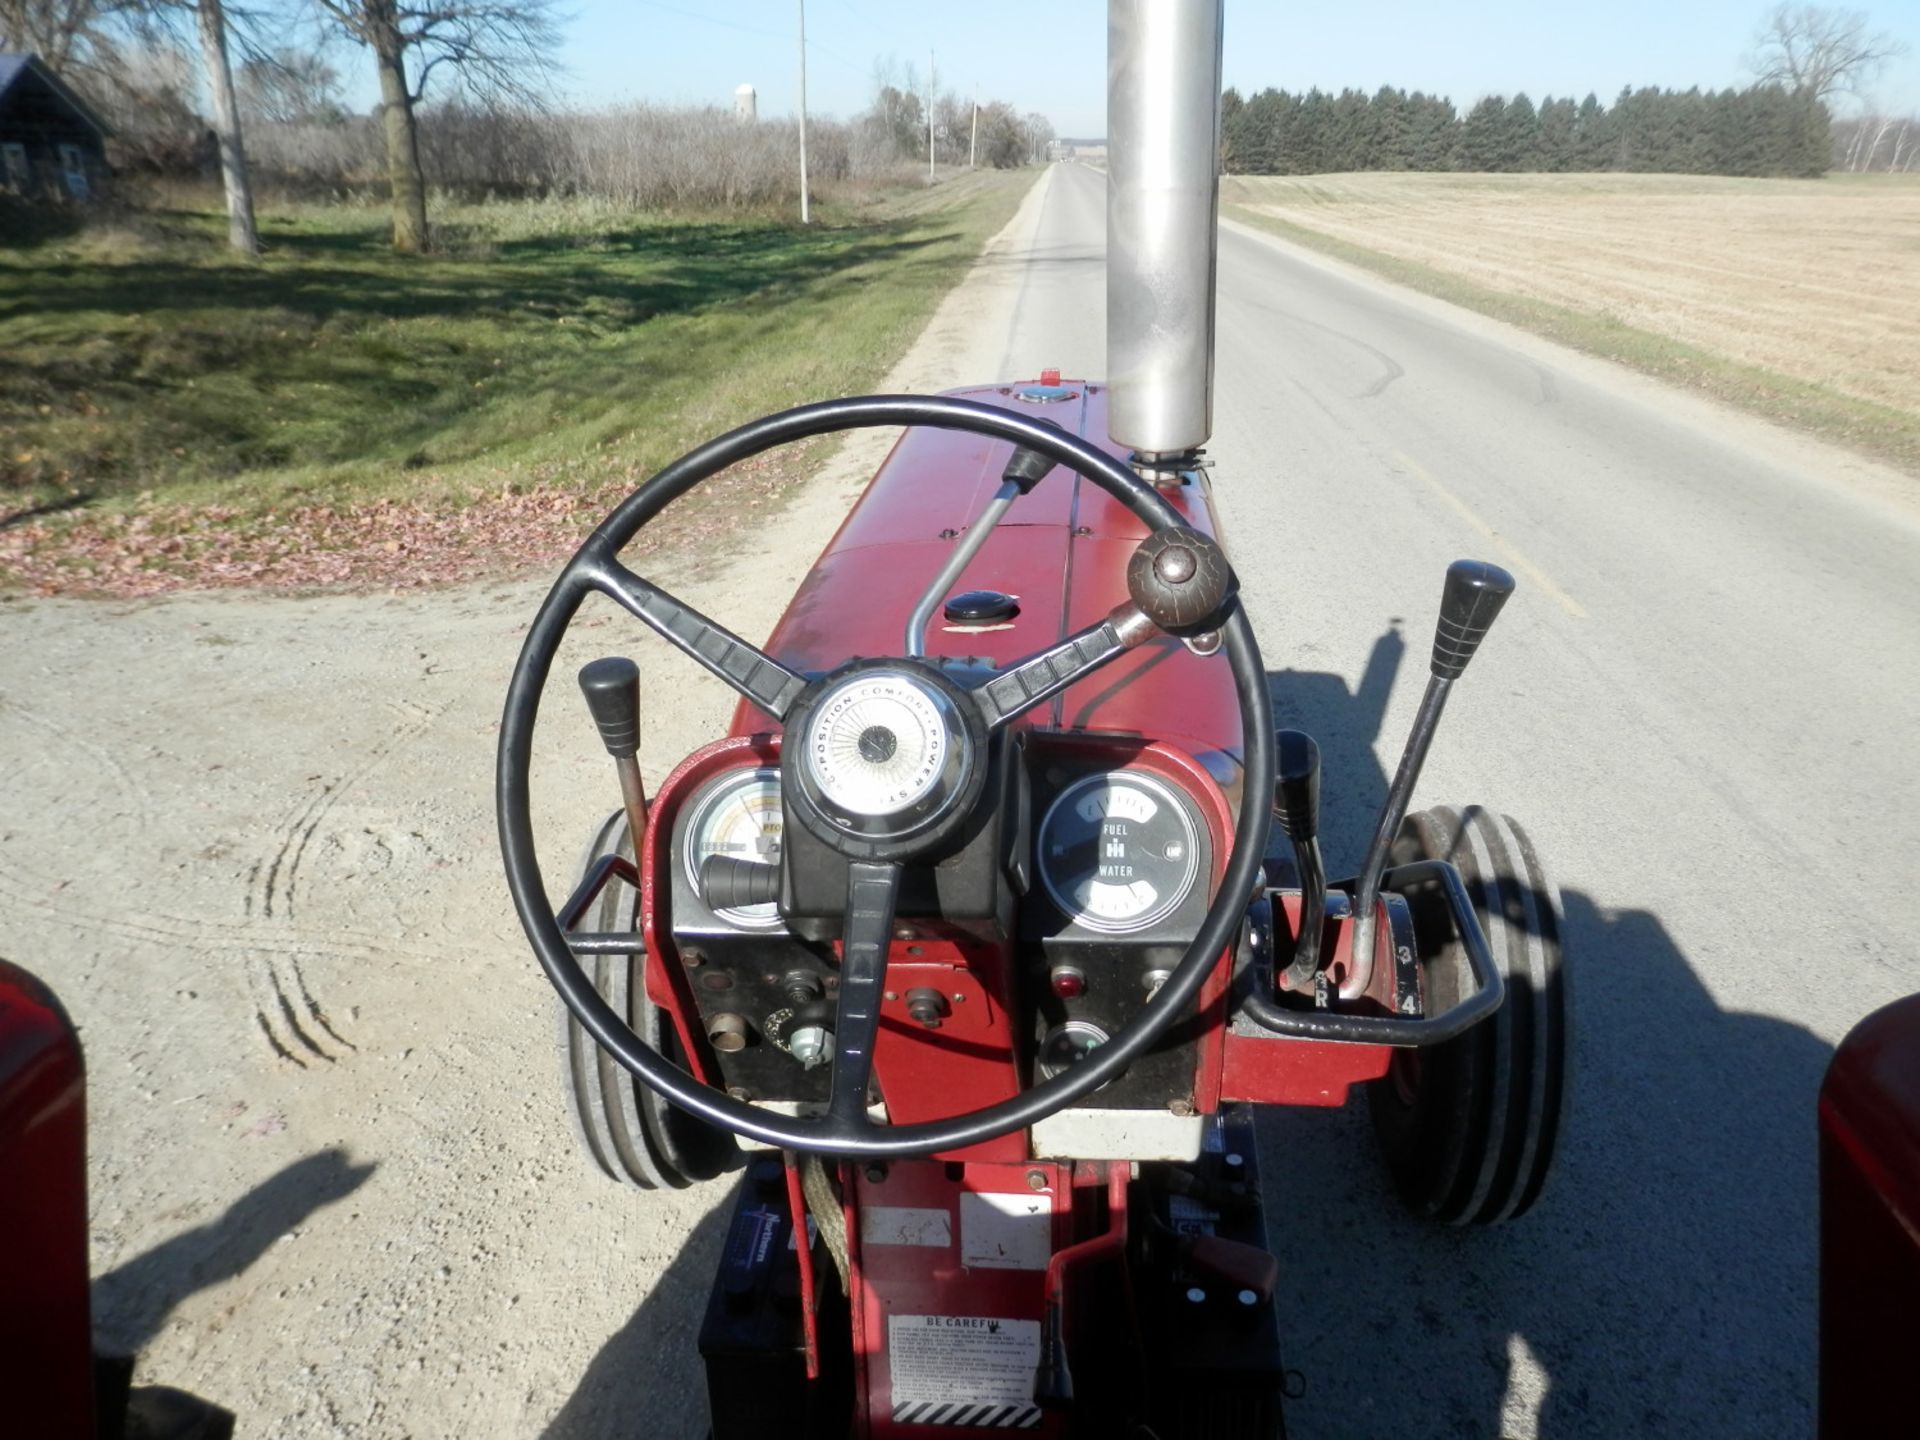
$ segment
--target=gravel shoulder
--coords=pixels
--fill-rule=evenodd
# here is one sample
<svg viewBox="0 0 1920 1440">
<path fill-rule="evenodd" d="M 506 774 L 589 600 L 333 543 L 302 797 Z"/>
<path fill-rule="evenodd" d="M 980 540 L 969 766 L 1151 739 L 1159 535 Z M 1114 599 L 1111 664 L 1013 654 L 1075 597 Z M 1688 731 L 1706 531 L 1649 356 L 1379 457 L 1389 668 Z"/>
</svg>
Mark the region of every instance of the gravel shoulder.
<svg viewBox="0 0 1920 1440">
<path fill-rule="evenodd" d="M 520 938 L 499 872 L 490 799 L 498 710 L 522 634 L 549 576 L 403 595 L 192 595 L 142 603 L 0 600 L 0 739 L 10 770 L 0 821 L 0 952 L 51 982 L 82 1029 L 88 1059 L 95 1322 L 110 1339 L 142 1349 L 139 1380 L 194 1390 L 238 1412 L 246 1436 L 698 1435 L 705 1417 L 695 1345 L 727 1185 L 635 1199 L 576 1158 L 559 1089 L 555 1003 Z M 680 557 L 648 574 L 742 634 L 762 637 L 892 440 L 879 432 L 852 438 L 783 511 L 746 537 L 752 553 Z M 942 306 L 887 388 L 926 391 L 993 377 L 1004 351 L 1050 173 Z M 608 608 L 584 613 L 557 676 L 603 651 L 629 651 L 642 665 L 648 719 L 642 761 L 650 782 L 724 727 L 732 696 Z M 590 825 L 618 802 L 611 774 L 569 680 L 551 694 L 535 779 L 549 888 L 563 887 Z"/>
</svg>

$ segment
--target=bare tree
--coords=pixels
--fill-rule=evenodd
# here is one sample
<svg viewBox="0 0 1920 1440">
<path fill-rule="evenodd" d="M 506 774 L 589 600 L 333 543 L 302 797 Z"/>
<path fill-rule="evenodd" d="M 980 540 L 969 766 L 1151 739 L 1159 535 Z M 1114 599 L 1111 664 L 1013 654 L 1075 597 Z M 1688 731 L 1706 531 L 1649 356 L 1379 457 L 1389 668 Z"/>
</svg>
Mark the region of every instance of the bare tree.
<svg viewBox="0 0 1920 1440">
<path fill-rule="evenodd" d="M 344 119 L 338 72 L 321 51 L 282 46 L 267 54 L 253 56 L 243 61 L 236 78 L 243 114 L 274 124 L 293 124 Z"/>
<path fill-rule="evenodd" d="M 1778 83 L 1823 101 L 1842 94 L 1852 94 L 1873 77 L 1884 64 L 1907 53 L 1905 45 L 1886 32 L 1869 33 L 1867 15 L 1859 11 L 1807 5 L 1780 4 L 1768 14 L 1756 35 L 1749 65 L 1761 83 Z"/>
<path fill-rule="evenodd" d="M 252 257 L 258 254 L 259 246 L 250 181 L 228 51 L 226 19 L 221 0 L 194 0 L 195 17 L 213 117 L 229 221 L 230 248 Z"/>
<path fill-rule="evenodd" d="M 507 98 L 537 109 L 543 105 L 559 31 L 551 0 L 328 0 L 316 1 L 350 39 L 374 52 L 381 90 L 380 106 L 394 219 L 393 244 L 402 252 L 421 252 L 427 245 L 426 198 L 415 113 L 435 69 L 448 66 L 468 92 L 481 99 Z"/>
<path fill-rule="evenodd" d="M 140 18 L 149 7 L 145 0 L 0 0 L 0 49 L 35 53 L 53 70 L 71 80 L 75 71 L 88 71 L 110 65 L 116 54 L 115 36 L 128 21 Z"/>
<path fill-rule="evenodd" d="M 1915 131 L 1920 129 L 1920 122 L 1912 115 L 1900 116 L 1869 105 L 1859 114 L 1839 123 L 1834 132 L 1837 146 L 1844 145 L 1844 170 L 1855 173 L 1878 171 L 1890 173 L 1912 168 Z"/>
</svg>

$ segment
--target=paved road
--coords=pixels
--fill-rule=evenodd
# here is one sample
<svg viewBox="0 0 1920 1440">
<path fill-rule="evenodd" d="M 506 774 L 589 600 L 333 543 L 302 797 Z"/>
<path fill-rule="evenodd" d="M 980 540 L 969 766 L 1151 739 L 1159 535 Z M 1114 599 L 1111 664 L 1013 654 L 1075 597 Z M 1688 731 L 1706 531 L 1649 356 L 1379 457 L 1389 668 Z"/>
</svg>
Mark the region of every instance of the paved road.
<svg viewBox="0 0 1920 1440">
<path fill-rule="evenodd" d="M 1919 986 L 1920 513 L 1890 478 L 1862 464 L 1228 225 L 1221 241 L 1215 441 L 1217 501 L 1248 592 L 1282 717 L 1322 737 L 1334 864 L 1354 865 L 1419 691 L 1441 573 L 1451 557 L 1481 555 L 1514 569 L 1522 587 L 1455 699 L 1422 790 L 1428 803 L 1481 801 L 1522 819 L 1563 886 L 1578 993 L 1577 1109 L 1550 1198 L 1514 1228 L 1478 1234 L 1433 1233 L 1401 1218 L 1388 1204 L 1363 1109 L 1276 1117 L 1265 1156 L 1271 1202 L 1304 1215 L 1323 1243 L 1286 1255 L 1291 1360 L 1311 1386 L 1289 1415 L 1297 1437 L 1459 1434 L 1782 1436 L 1809 1432 L 1815 1372 L 1815 1091 L 1832 1046 L 1862 1014 Z M 1003 370 L 1103 373 L 1104 175 L 1072 165 L 1055 168 Z"/>
</svg>

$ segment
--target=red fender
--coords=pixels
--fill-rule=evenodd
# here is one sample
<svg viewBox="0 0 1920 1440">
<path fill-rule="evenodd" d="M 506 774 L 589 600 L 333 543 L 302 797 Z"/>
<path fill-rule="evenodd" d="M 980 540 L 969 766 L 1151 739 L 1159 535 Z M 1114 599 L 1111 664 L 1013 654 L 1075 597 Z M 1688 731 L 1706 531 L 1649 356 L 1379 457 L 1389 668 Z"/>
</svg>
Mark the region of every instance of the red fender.
<svg viewBox="0 0 1920 1440">
<path fill-rule="evenodd" d="M 0 959 L 0 1178 L 0 1246 L 0 1409 L 10 1434 L 85 1437 L 95 1434 L 89 1296 L 88 1210 L 86 1194 L 84 1065 L 77 1033 L 51 990 L 26 971 Z"/>
<path fill-rule="evenodd" d="M 1821 1215 L 1820 1435 L 1830 1437 L 1911 1433 L 1914 1405 L 1903 1379 L 1913 1361 L 1916 1315 L 1920 1310 L 1920 995 L 1884 1007 L 1856 1025 L 1836 1052 L 1823 1083 L 1819 1103 Z"/>
</svg>

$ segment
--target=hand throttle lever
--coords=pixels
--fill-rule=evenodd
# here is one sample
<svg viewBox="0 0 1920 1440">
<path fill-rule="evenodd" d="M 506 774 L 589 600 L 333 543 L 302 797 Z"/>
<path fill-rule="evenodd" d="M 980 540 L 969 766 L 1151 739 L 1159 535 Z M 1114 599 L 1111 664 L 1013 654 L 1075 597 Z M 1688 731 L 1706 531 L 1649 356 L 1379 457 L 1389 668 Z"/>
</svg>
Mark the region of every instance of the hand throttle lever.
<svg viewBox="0 0 1920 1440">
<path fill-rule="evenodd" d="M 579 670 L 578 681 L 603 742 L 616 765 L 637 864 L 647 823 L 648 805 L 637 760 L 641 731 L 638 665 L 627 657 L 605 657 L 591 662 Z"/>
<path fill-rule="evenodd" d="M 1430 677 L 1371 844 L 1355 896 L 1351 964 L 1339 990 L 1342 999 L 1354 999 L 1365 993 L 1372 979 L 1376 909 L 1381 880 L 1452 685 L 1462 675 L 1515 587 L 1514 577 L 1500 567 L 1484 561 L 1458 560 L 1448 567 L 1432 653 Z"/>
</svg>

